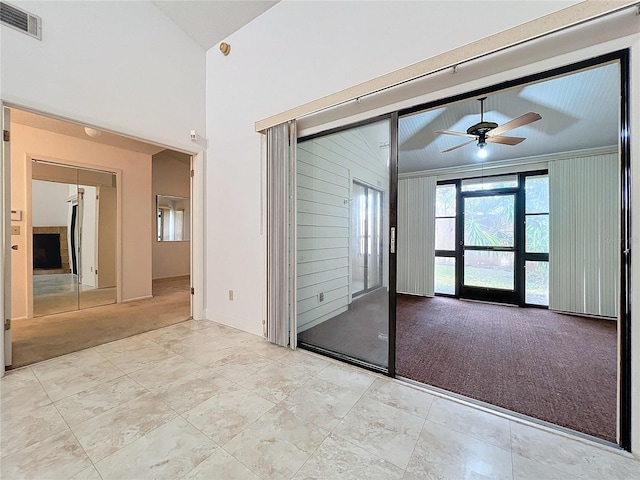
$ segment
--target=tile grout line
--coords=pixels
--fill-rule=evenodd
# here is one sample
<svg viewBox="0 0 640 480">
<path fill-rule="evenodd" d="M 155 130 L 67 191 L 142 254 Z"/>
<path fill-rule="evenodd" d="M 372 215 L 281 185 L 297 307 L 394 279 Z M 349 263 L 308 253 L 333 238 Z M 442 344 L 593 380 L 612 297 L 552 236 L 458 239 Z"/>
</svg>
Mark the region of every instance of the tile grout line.
<svg viewBox="0 0 640 480">
<path fill-rule="evenodd" d="M 67 426 L 70 429 L 65 419 L 61 416 L 54 403 L 54 402 L 49 394 L 42 384 L 39 378 L 34 370 L 29 366 L 25 367 L 30 370 L 33 375 L 49 400 L 50 403 L 46 405 L 42 405 L 31 410 L 36 410 L 40 408 L 52 405 L 56 411 L 60 416 Z M 64 432 L 58 432 L 50 434 L 46 437 L 36 441 L 29 443 L 18 450 L 8 455 L 1 456 L 0 460 L 8 458 L 21 452 L 28 448 L 40 443 L 53 437 Z"/>
<path fill-rule="evenodd" d="M 73 430 L 59 410 L 57 406 L 53 403 L 56 410 L 67 426 L 68 430 L 73 436 L 73 437 L 84 453 L 87 459 L 98 475 L 102 480 L 102 476 L 98 470 L 96 465 L 88 454 L 88 453 Z M 79 473 L 85 470 L 85 469 L 79 471 L 74 473 L 73 476 L 77 475 Z"/>
<path fill-rule="evenodd" d="M 181 418 L 198 431 L 206 438 L 213 442 L 217 447 L 216 449 L 207 459 L 214 455 L 218 450 L 222 450 L 254 474 L 259 478 L 263 478 L 250 468 L 225 449 L 224 450 L 224 445 L 230 442 L 234 438 L 242 432 L 241 431 L 224 444 L 220 444 L 214 440 L 208 435 L 182 415 L 196 408 L 212 398 L 217 394 L 215 394 L 194 407 L 182 413 L 180 413 L 173 409 L 177 414 Z M 213 373 L 230 382 L 234 385 L 244 390 L 250 391 L 236 382 L 212 370 Z M 265 413 L 252 422 L 245 426 L 245 428 L 252 424 L 273 408 L 276 404 L 272 405 Z M 197 466 L 184 475 L 183 477 L 196 468 Z M 199 465 L 205 461 L 204 461 L 197 465 Z"/>
<path fill-rule="evenodd" d="M 360 396 L 360 397 L 338 423 L 329 433 L 335 435 L 341 439 L 372 456 L 379 459 L 387 464 L 406 472 L 406 468 L 402 468 L 361 446 L 353 442 L 351 438 L 347 438 L 335 433 L 334 432 L 349 414 L 371 389 L 378 379 L 386 380 L 385 377 L 381 377 L 375 379 Z M 395 408 L 400 411 L 421 419 L 423 421 L 415 446 L 409 459 L 409 463 L 416 448 L 417 442 L 427 419 L 409 413 L 392 406 L 379 401 L 368 396 L 368 400 L 372 400 L 391 408 Z"/>
</svg>

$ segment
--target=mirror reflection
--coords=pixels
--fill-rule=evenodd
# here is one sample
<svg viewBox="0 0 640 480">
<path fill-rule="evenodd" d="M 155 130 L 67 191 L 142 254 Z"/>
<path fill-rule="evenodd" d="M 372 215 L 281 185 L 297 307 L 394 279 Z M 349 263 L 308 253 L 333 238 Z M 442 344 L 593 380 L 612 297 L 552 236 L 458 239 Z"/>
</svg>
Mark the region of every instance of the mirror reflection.
<svg viewBox="0 0 640 480">
<path fill-rule="evenodd" d="M 32 180 L 33 271 L 33 313 L 34 317 L 116 303 L 116 210 L 117 204 L 115 175 L 107 173 L 41 162 L 34 162 Z"/>
<path fill-rule="evenodd" d="M 157 195 L 157 241 L 189 241 L 190 226 L 189 223 L 190 216 L 189 207 L 189 199 L 184 197 L 161 195 Z"/>
</svg>

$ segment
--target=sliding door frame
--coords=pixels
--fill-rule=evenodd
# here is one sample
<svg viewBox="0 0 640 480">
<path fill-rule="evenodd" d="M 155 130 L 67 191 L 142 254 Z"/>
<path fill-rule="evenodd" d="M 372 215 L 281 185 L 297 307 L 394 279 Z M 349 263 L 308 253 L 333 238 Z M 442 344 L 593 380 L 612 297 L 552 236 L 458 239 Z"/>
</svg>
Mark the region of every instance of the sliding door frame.
<svg viewBox="0 0 640 480">
<path fill-rule="evenodd" d="M 390 113 L 302 137 L 301 141 L 322 136 L 382 120 L 390 119 L 390 154 L 389 235 L 396 231 L 397 225 L 398 139 L 398 121 L 400 117 L 476 97 L 484 96 L 522 85 L 539 82 L 551 78 L 610 63 L 617 63 L 620 67 L 620 157 L 620 222 L 621 234 L 619 255 L 620 277 L 619 315 L 618 320 L 619 358 L 618 379 L 619 383 L 618 412 L 618 445 L 626 450 L 631 451 L 631 262 L 631 213 L 630 209 L 631 193 L 631 151 L 629 135 L 630 115 L 629 101 L 630 97 L 630 56 L 629 47 L 606 54 L 510 80 L 452 96 L 394 111 Z M 394 239 L 390 235 L 389 249 L 389 355 L 387 370 L 351 358 L 344 355 L 313 348 L 309 349 L 340 360 L 394 377 L 396 372 L 396 303 L 397 263 Z M 460 246 L 458 241 L 455 257 L 459 259 L 458 250 Z M 460 293 L 456 281 L 456 296 Z M 447 180 L 441 184 L 456 182 Z M 449 252 L 445 257 L 455 256 Z M 540 306 L 524 304 L 525 306 L 536 307 Z M 524 208 L 521 204 L 515 208 Z M 542 172 L 526 172 L 532 174 Z"/>
<path fill-rule="evenodd" d="M 620 213 L 619 271 L 620 285 L 618 325 L 618 379 L 619 384 L 618 397 L 618 445 L 626 450 L 631 451 L 631 404 L 632 400 L 631 369 L 631 212 L 631 148 L 629 135 L 630 129 L 630 48 L 626 48 L 559 67 L 550 69 L 456 95 L 402 109 L 397 112 L 401 117 L 407 115 L 457 102 L 491 94 L 526 84 L 537 83 L 544 80 L 580 71 L 609 63 L 618 63 L 620 70 L 620 112 L 619 135 Z"/>
<path fill-rule="evenodd" d="M 630 53 L 628 49 L 617 52 L 620 68 L 620 87 L 621 91 L 620 106 L 620 183 L 621 191 L 620 208 L 620 281 L 619 330 L 618 335 L 619 341 L 620 371 L 619 410 L 618 414 L 619 422 L 618 442 L 622 448 L 631 451 L 631 404 L 632 400 L 631 369 L 631 234 L 631 158 L 630 131 Z"/>
<path fill-rule="evenodd" d="M 298 143 L 353 129 L 382 121 L 388 121 L 390 133 L 389 174 L 389 191 L 388 195 L 389 209 L 389 232 L 388 253 L 389 257 L 388 300 L 389 304 L 388 313 L 388 345 L 387 368 L 382 367 L 344 354 L 301 342 L 297 343 L 298 347 L 356 366 L 394 378 L 396 374 L 395 370 L 396 348 L 396 294 L 397 276 L 396 267 L 397 263 L 395 243 L 397 224 L 397 191 L 398 173 L 397 169 L 398 147 L 397 143 L 398 111 L 387 114 L 381 115 L 298 138 Z M 291 292 L 291 300 L 294 304 L 296 300 L 295 292 Z M 291 194 L 295 202 L 296 194 Z M 295 209 L 295 203 L 290 206 Z M 368 185 L 355 181 L 368 187 L 368 186 Z"/>
</svg>

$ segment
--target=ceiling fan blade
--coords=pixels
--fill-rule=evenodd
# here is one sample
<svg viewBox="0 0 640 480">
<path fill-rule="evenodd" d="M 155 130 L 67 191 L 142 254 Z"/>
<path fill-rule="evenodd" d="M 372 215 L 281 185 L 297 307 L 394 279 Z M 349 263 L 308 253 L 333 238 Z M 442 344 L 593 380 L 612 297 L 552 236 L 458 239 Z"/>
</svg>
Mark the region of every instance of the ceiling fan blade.
<svg viewBox="0 0 640 480">
<path fill-rule="evenodd" d="M 446 153 L 451 151 L 462 147 L 472 143 L 476 142 L 475 136 L 474 139 L 468 141 L 451 148 L 444 150 L 440 153 Z"/>
<path fill-rule="evenodd" d="M 500 136 L 487 137 L 486 141 L 491 143 L 495 143 L 514 146 L 520 143 L 527 138 L 522 137 Z"/>
<path fill-rule="evenodd" d="M 439 130 L 435 133 L 452 135 L 470 138 L 476 138 L 476 136 L 474 135 L 469 134 L 461 132 L 454 131 L 448 130 Z"/>
<path fill-rule="evenodd" d="M 488 137 L 493 137 L 514 129 L 534 122 L 542 118 L 540 114 L 532 112 L 527 113 L 501 125 L 492 130 L 488 133 Z"/>
</svg>

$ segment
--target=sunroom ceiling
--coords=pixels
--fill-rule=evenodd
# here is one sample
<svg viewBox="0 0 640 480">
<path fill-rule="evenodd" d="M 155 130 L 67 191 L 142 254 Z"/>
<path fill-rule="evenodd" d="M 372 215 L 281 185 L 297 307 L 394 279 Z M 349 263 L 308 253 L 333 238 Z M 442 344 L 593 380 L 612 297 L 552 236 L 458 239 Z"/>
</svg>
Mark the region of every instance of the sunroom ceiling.
<svg viewBox="0 0 640 480">
<path fill-rule="evenodd" d="M 488 153 L 485 162 L 505 161 L 558 153 L 617 145 L 619 134 L 619 100 L 620 92 L 619 67 L 616 63 L 488 95 L 485 104 L 484 120 L 501 124 L 530 111 L 538 113 L 542 116 L 541 120 L 504 133 L 509 136 L 526 137 L 525 141 L 515 146 L 489 144 L 485 147 Z M 478 146 L 474 143 L 447 153 L 441 151 L 466 142 L 467 138 L 435 133 L 439 130 L 466 132 L 468 127 L 480 121 L 480 103 L 475 97 L 461 102 L 401 117 L 399 121 L 398 144 L 399 173 L 406 173 L 450 167 L 478 164 L 480 160 L 477 156 Z"/>
</svg>

